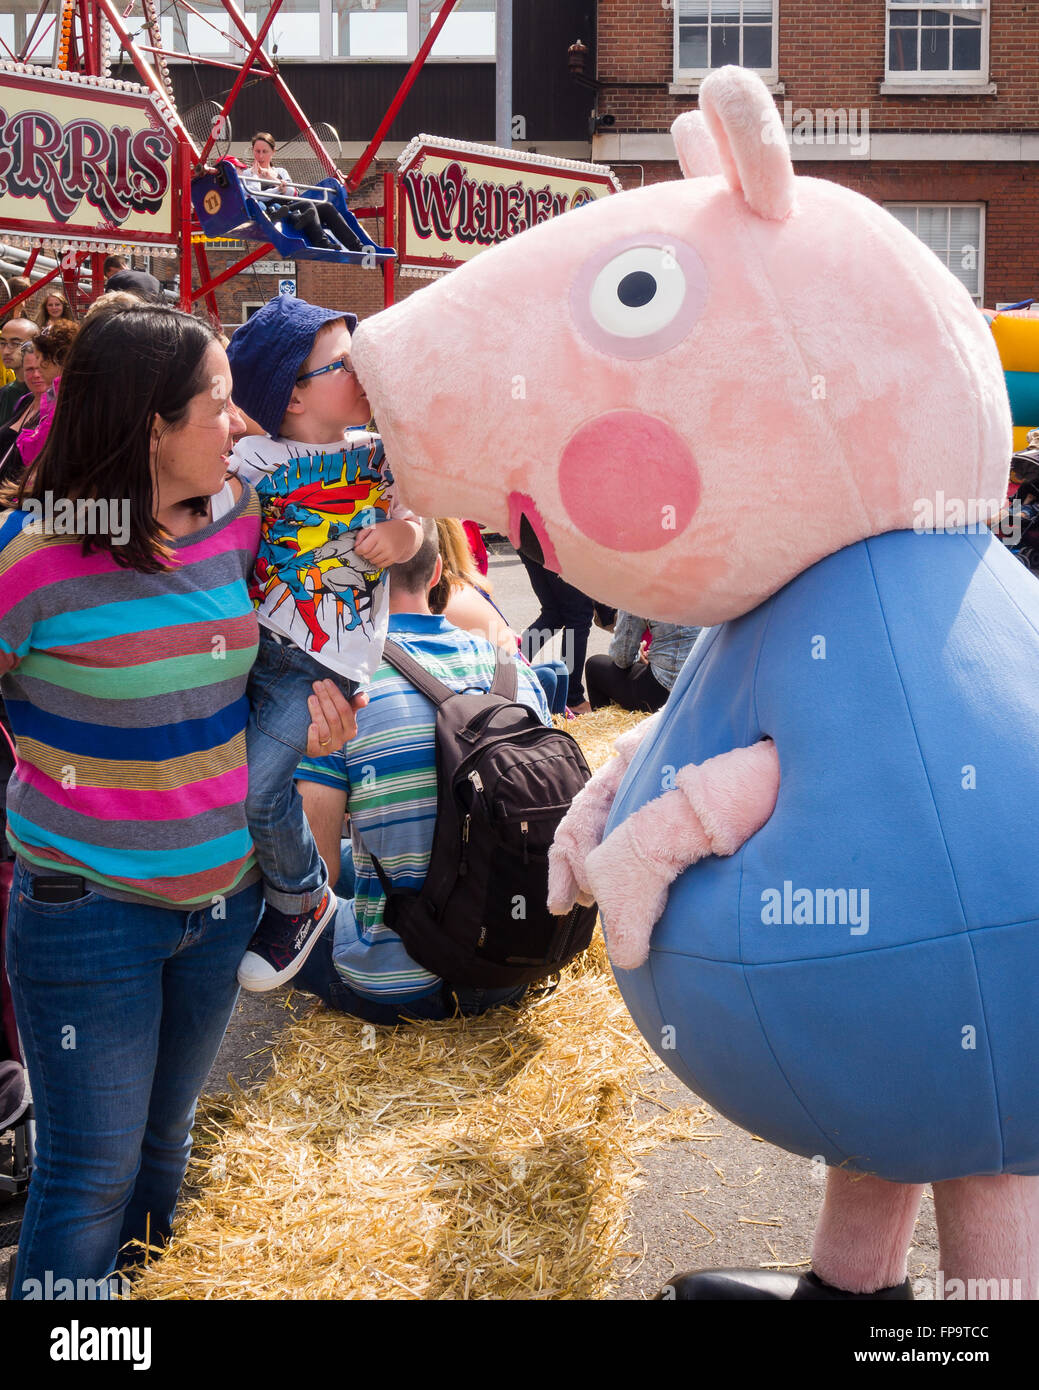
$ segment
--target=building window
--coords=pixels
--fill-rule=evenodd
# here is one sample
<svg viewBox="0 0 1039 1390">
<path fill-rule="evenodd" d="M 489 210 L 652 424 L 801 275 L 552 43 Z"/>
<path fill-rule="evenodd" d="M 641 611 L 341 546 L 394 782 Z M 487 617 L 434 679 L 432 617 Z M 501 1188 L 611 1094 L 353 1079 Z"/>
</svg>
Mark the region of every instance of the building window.
<svg viewBox="0 0 1039 1390">
<path fill-rule="evenodd" d="M 965 287 L 979 306 L 983 303 L 984 229 L 984 207 L 980 204 L 899 204 L 885 203 L 885 207 L 904 226 L 928 246 Z"/>
<path fill-rule="evenodd" d="M 10 61 L 12 56 L 16 57 L 28 39 L 40 8 L 38 0 L 5 0 L 3 13 L 0 17 L 0 34 L 4 47 L 0 47 L 0 58 Z M 37 27 L 28 57 L 31 62 L 48 66 L 53 64 L 55 57 L 55 23 L 52 16 L 46 16 Z"/>
<path fill-rule="evenodd" d="M 265 38 L 264 51 L 280 60 L 406 62 L 413 60 L 440 13 L 443 0 L 284 0 Z M 238 59 L 244 57 L 245 43 L 221 7 L 205 0 L 194 0 L 195 15 L 176 7 L 160 19 L 164 48 L 186 55 Z M 495 57 L 495 0 L 458 0 L 428 57 L 433 61 L 493 61 Z M 255 35 L 269 12 L 269 0 L 247 0 L 242 7 L 246 23 Z M 37 0 L 18 0 L 33 6 Z"/>
<path fill-rule="evenodd" d="M 989 0 L 955 0 L 951 3 L 918 3 L 914 0 L 887 0 L 887 81 L 917 84 L 968 84 L 988 82 Z"/>
<path fill-rule="evenodd" d="M 263 307 L 266 301 L 243 301 L 240 305 L 241 323 L 245 323 L 256 313 Z"/>
<path fill-rule="evenodd" d="M 756 70 L 766 76 L 774 77 L 776 72 L 778 0 L 675 0 L 675 80 L 701 78 L 714 69 L 731 63 Z"/>
</svg>

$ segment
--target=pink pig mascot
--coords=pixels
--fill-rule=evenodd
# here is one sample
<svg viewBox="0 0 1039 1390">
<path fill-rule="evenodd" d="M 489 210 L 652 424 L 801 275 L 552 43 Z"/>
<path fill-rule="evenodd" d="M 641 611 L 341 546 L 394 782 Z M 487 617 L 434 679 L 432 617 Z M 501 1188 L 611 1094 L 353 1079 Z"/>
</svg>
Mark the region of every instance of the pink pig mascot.
<svg viewBox="0 0 1039 1390">
<path fill-rule="evenodd" d="M 1021 787 L 1039 785 L 1039 583 L 975 520 L 1005 497 L 1011 437 L 1005 386 L 991 333 L 964 289 L 923 245 L 873 202 L 830 182 L 795 177 L 775 104 L 754 74 L 727 67 L 703 82 L 699 113 L 681 116 L 672 128 L 685 178 L 615 195 L 528 230 L 358 328 L 353 351 L 403 494 L 419 513 L 479 517 L 586 592 L 654 619 L 707 626 L 663 710 L 617 741 L 616 755 L 577 798 L 552 847 L 550 906 L 597 900 L 620 990 L 645 1036 L 686 1084 L 740 1125 L 795 1153 L 825 1159 L 830 1172 L 809 1275 L 716 1269 L 683 1275 L 667 1295 L 693 1299 L 911 1299 L 906 1260 L 924 1182 L 933 1182 L 944 1280 L 997 1280 L 1003 1297 L 1036 1298 L 1039 1252 L 1039 916 L 1031 875 L 1007 871 L 1004 846 L 1016 835 Z"/>
</svg>

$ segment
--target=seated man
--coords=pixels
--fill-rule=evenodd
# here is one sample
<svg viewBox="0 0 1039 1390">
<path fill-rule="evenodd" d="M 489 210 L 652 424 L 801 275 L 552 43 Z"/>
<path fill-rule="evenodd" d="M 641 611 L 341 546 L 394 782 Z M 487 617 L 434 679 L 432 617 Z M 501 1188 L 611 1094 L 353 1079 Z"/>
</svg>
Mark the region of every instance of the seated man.
<svg viewBox="0 0 1039 1390">
<path fill-rule="evenodd" d="M 318 760 L 306 759 L 298 766 L 297 781 L 312 832 L 326 866 L 338 865 L 344 813 L 350 813 L 352 863 L 344 862 L 339 909 L 293 982 L 296 987 L 320 996 L 328 1006 L 378 1024 L 451 1017 L 457 1009 L 468 1016 L 522 997 L 526 986 L 495 990 L 451 986 L 413 961 L 383 919 L 385 897 L 370 856 L 375 854 L 394 888 L 413 891 L 422 887 L 430 859 L 437 808 L 433 704 L 383 659 L 368 688 L 370 704 L 358 713 L 358 735 L 339 752 Z M 442 568 L 435 523 L 423 521 L 423 542 L 412 560 L 390 567 L 389 636 L 431 674 L 454 690 L 488 690 L 494 674 L 495 648 L 488 640 L 465 631 L 429 611 L 428 593 L 440 580 Z M 536 710 L 545 724 L 551 723 L 542 690 L 528 668 L 518 663 L 517 700 Z"/>
</svg>

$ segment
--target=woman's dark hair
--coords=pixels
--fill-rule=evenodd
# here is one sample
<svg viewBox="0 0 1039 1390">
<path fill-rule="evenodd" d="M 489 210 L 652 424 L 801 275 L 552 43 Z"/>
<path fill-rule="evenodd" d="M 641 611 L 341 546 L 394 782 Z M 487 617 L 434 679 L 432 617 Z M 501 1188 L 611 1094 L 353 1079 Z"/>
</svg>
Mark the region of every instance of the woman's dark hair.
<svg viewBox="0 0 1039 1390">
<path fill-rule="evenodd" d="M 274 152 L 278 148 L 273 136 L 269 133 L 260 131 L 253 135 L 250 141 L 250 148 L 254 145 L 257 140 L 262 140 L 269 144 Z"/>
<path fill-rule="evenodd" d="M 171 555 L 170 538 L 155 516 L 156 482 L 151 460 L 151 431 L 156 415 L 172 426 L 185 418 L 191 399 L 205 388 L 204 356 L 216 337 L 210 326 L 185 313 L 159 305 L 140 302 L 131 307 L 114 306 L 87 319 L 68 353 L 49 435 L 33 469 L 23 483 L 18 497 L 84 499 L 128 504 L 130 513 L 128 542 L 117 546 L 109 534 L 83 536 L 83 554 L 106 550 L 119 566 L 151 574 L 166 569 Z"/>
<path fill-rule="evenodd" d="M 72 320 L 54 320 L 32 340 L 36 350 L 44 360 L 57 366 L 62 367 L 73 344 L 80 331 L 80 326 Z"/>
</svg>

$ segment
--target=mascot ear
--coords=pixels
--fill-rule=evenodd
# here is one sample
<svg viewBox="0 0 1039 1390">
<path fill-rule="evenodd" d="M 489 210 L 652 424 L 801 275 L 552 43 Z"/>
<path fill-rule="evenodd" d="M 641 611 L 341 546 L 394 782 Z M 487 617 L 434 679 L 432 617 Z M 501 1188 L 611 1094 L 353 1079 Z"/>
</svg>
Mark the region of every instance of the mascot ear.
<svg viewBox="0 0 1039 1390">
<path fill-rule="evenodd" d="M 708 76 L 701 85 L 699 97 L 700 108 L 716 145 L 726 179 L 733 191 L 741 192 L 751 209 L 764 219 L 783 220 L 795 203 L 795 179 L 785 132 L 774 102 L 760 78 L 746 69 L 727 65 Z"/>
<path fill-rule="evenodd" d="M 717 147 L 701 111 L 680 114 L 672 125 L 671 130 L 684 176 L 689 179 L 721 174 L 723 170 Z"/>
</svg>

